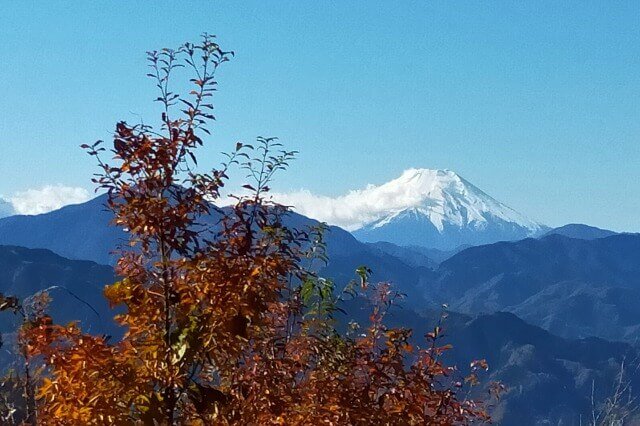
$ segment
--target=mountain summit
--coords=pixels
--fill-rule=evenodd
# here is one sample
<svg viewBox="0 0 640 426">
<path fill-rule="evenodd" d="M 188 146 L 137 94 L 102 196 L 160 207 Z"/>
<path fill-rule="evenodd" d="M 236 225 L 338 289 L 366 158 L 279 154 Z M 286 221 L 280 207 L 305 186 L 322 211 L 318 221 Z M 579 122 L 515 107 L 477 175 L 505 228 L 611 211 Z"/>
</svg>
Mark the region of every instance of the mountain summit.
<svg viewBox="0 0 640 426">
<path fill-rule="evenodd" d="M 407 207 L 400 209 L 392 209 L 380 218 L 363 226 L 354 232 L 355 236 L 366 242 L 386 241 L 401 245 L 416 245 L 446 250 L 453 249 L 462 245 L 473 245 L 486 244 L 504 240 L 515 240 L 538 235 L 548 228 L 528 218 L 496 200 L 451 170 L 408 169 L 400 177 L 376 188 L 381 192 L 393 193 L 405 200 Z"/>
</svg>

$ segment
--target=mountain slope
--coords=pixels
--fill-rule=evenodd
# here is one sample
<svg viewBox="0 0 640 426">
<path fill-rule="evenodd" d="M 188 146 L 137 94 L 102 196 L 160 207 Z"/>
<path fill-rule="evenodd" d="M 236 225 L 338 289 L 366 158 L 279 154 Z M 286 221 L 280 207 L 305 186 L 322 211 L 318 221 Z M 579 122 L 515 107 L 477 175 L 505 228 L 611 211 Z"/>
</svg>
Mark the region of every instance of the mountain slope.
<svg viewBox="0 0 640 426">
<path fill-rule="evenodd" d="M 514 315 L 506 313 L 495 313 L 474 318 L 461 327 L 449 330 L 454 348 L 452 352 L 457 365 L 465 365 L 464 360 L 470 357 L 485 358 L 489 364 L 489 375 L 485 380 L 498 380 L 507 387 L 507 391 L 493 410 L 494 421 L 502 426 L 539 425 L 578 425 L 591 415 L 591 395 L 598 405 L 611 396 L 620 370 L 621 363 L 639 358 L 637 351 L 629 345 L 594 338 L 586 339 L 566 339 L 555 336 L 544 330 L 526 323 Z M 640 377 L 634 374 L 624 377 L 634 389 L 640 384 Z M 629 424 L 637 424 L 640 418 L 629 419 Z M 630 370 L 638 365 L 631 365 Z"/>
<path fill-rule="evenodd" d="M 375 243 L 367 243 L 368 246 L 381 252 L 395 257 L 401 260 L 405 263 L 411 266 L 418 267 L 436 268 L 439 262 L 430 258 L 428 252 L 432 249 L 423 249 L 420 247 L 400 246 L 387 242 L 377 242 Z M 433 251 L 440 253 L 437 249 Z"/>
<path fill-rule="evenodd" d="M 617 234 L 616 232 L 595 227 L 582 224 L 569 224 L 553 229 L 544 234 L 544 236 L 553 235 L 561 235 L 572 238 L 589 240 L 592 239 L 603 238 Z"/>
<path fill-rule="evenodd" d="M 330 261 L 321 271 L 326 276 L 335 280 L 338 289 L 354 277 L 354 269 L 363 264 L 373 268 L 373 280 L 394 282 L 398 290 L 408 295 L 406 303 L 410 308 L 423 309 L 428 303 L 436 306 L 448 302 L 453 310 L 472 313 L 506 311 L 515 313 L 524 319 L 564 337 L 584 337 L 594 335 L 609 339 L 630 341 L 640 336 L 640 275 L 640 265 L 637 260 L 640 249 L 640 236 L 624 234 L 593 240 L 579 240 L 558 235 L 468 248 L 442 262 L 439 266 L 430 260 L 428 251 L 385 244 L 365 244 L 358 241 L 349 233 L 337 227 L 330 227 L 326 237 Z M 103 206 L 106 199 L 102 196 L 83 204 L 67 207 L 47 214 L 35 216 L 16 216 L 0 219 L 0 244 L 20 245 L 35 248 L 46 248 L 70 258 L 91 260 L 105 264 L 114 264 L 113 248 L 126 240 L 126 233 L 108 224 L 113 216 Z M 285 221 L 289 226 L 302 228 L 318 222 L 292 212 Z"/>
<path fill-rule="evenodd" d="M 417 339 L 435 325 L 437 313 L 425 310 L 426 299 L 433 303 L 450 302 L 452 309 L 463 309 L 473 313 L 506 309 L 569 337 L 605 333 L 611 339 L 633 337 L 639 323 L 640 298 L 636 293 L 640 267 L 636 261 L 640 248 L 640 236 L 622 235 L 588 241 L 556 236 L 468 248 L 446 260 L 435 270 L 423 264 L 424 257 L 404 259 L 403 249 L 391 254 L 376 245 L 363 244 L 341 228 L 331 227 L 327 235 L 330 262 L 320 273 L 336 279 L 338 287 L 353 278 L 355 267 L 365 264 L 374 269 L 373 280 L 391 280 L 408 296 L 401 309 L 394 310 L 389 318 L 392 324 L 411 327 Z M 591 383 L 596 383 L 596 396 L 599 401 L 606 397 L 621 359 L 635 357 L 629 345 L 596 339 L 578 340 L 556 336 L 506 313 L 495 313 L 476 317 L 452 313 L 445 325 L 447 340 L 455 345 L 450 360 L 464 369 L 471 359 L 487 358 L 490 364 L 490 378 L 503 381 L 510 389 L 493 412 L 497 421 L 505 425 L 578 424 L 580 414 L 588 415 Z M 9 237 L 70 251 L 77 257 L 111 259 L 109 251 L 127 235 L 108 224 L 112 216 L 103 208 L 104 198 L 39 216 L 22 216 L 0 219 L 0 238 Z M 112 269 L 94 263 L 64 259 L 47 251 L 0 247 L 0 291 L 24 295 L 54 284 L 62 284 L 98 307 L 102 318 L 108 317 L 101 294 L 102 286 L 113 280 Z M 78 301 L 61 291 L 54 293 L 54 317 L 62 321 L 79 317 L 97 333 L 105 332 L 105 322 L 95 323 L 92 311 L 78 312 Z M 596 306 L 595 325 L 580 317 L 581 297 L 591 298 Z M 292 213 L 287 220 L 288 225 L 300 228 L 317 222 Z M 350 315 L 365 322 L 366 311 L 354 305 L 346 308 Z M 4 330 L 9 330 L 12 323 L 2 323 Z M 510 303 L 512 299 L 529 303 Z M 616 329 L 625 330 L 622 336 Z"/>
<path fill-rule="evenodd" d="M 442 262 L 470 246 L 461 246 L 455 249 L 446 251 L 419 246 L 401 246 L 384 241 L 372 243 L 365 243 L 369 246 L 389 255 L 396 257 L 409 265 L 419 267 L 436 268 Z"/>
<path fill-rule="evenodd" d="M 463 245 L 479 245 L 505 240 L 515 240 L 537 235 L 548 229 L 494 199 L 452 171 L 447 170 L 409 169 L 398 178 L 377 188 L 380 193 L 389 193 L 402 200 L 405 207 L 393 209 L 374 221 L 354 231 L 354 235 L 360 240 L 368 242 L 386 241 L 399 245 L 414 245 L 445 250 L 451 250 Z"/>
<path fill-rule="evenodd" d="M 601 401 L 608 396 L 621 361 L 625 358 L 634 359 L 636 355 L 629 345 L 596 339 L 576 340 L 559 338 L 537 327 L 527 324 L 512 314 L 500 313 L 473 317 L 452 312 L 444 323 L 445 337 L 441 344 L 452 343 L 455 348 L 446 354 L 448 363 L 458 365 L 463 376 L 471 359 L 486 358 L 490 366 L 489 374 L 480 378 L 485 385 L 491 380 L 500 380 L 508 389 L 492 412 L 498 424 L 507 425 L 570 424 L 578 424 L 579 416 L 589 414 L 592 381 L 595 385 L 595 401 Z M 0 292 L 24 297 L 55 285 L 62 286 L 71 291 L 73 295 L 64 290 L 52 290 L 51 312 L 56 322 L 63 323 L 80 318 L 84 328 L 93 333 L 120 334 L 111 319 L 114 312 L 109 310 L 102 296 L 102 287 L 114 280 L 112 268 L 87 261 L 76 261 L 63 258 L 47 250 L 38 250 L 9 246 L 0 246 Z M 394 308 L 388 316 L 390 326 L 412 327 L 415 344 L 425 344 L 420 338 L 434 327 L 439 317 L 438 311 L 428 311 L 420 315 L 406 307 Z M 0 366 L 7 367 L 12 358 L 12 333 L 20 319 L 5 311 L 0 317 L 0 330 L 3 334 L 5 345 L 0 355 Z M 364 324 L 368 315 L 360 302 L 350 300 L 345 307 L 347 313 L 340 317 L 345 322 L 353 318 Z M 92 305 L 99 312 L 98 316 L 74 296 Z M 632 387 L 640 386 L 637 378 L 633 378 Z"/>
<path fill-rule="evenodd" d="M 88 261 L 69 260 L 47 250 L 8 246 L 0 246 L 0 293 L 17 296 L 22 300 L 47 288 L 52 299 L 48 311 L 57 323 L 62 324 L 77 320 L 81 322 L 83 329 L 95 334 L 120 335 L 121 330 L 113 320 L 114 311 L 110 309 L 102 293 L 104 286 L 115 281 L 113 268 Z M 8 311 L 0 313 L 0 331 L 4 342 L 3 349 L 0 353 L 0 366 L 6 366 L 12 357 L 14 334 L 22 319 Z"/>
<path fill-rule="evenodd" d="M 629 344 L 594 338 L 584 339 L 569 339 L 556 336 L 543 329 L 525 322 L 511 313 L 501 312 L 472 316 L 449 311 L 443 324 L 444 336 L 440 344 L 453 344 L 453 350 L 444 353 L 445 363 L 458 366 L 461 375 L 467 374 L 470 361 L 476 359 L 486 359 L 489 365 L 489 372 L 480 376 L 483 386 L 473 394 L 484 399 L 486 387 L 491 381 L 499 381 L 508 389 L 491 411 L 495 423 L 504 426 L 555 425 L 580 425 L 580 419 L 591 415 L 591 397 L 593 388 L 594 402 L 598 405 L 611 395 L 622 362 L 630 363 L 627 367 L 632 373 L 637 367 L 638 351 Z M 427 310 L 419 314 L 408 309 L 394 308 L 388 316 L 389 325 L 412 328 L 413 345 L 422 347 L 425 343 L 422 337 L 438 323 L 441 312 L 436 310 Z M 346 309 L 348 313 L 345 319 L 355 318 L 360 324 L 366 323 L 368 311 L 352 302 Z M 623 377 L 634 389 L 640 385 L 640 376 L 633 374 Z"/>
<path fill-rule="evenodd" d="M 640 337 L 640 266 L 637 260 L 640 253 L 640 235 L 622 234 L 594 240 L 581 240 L 555 235 L 539 239 L 527 239 L 516 242 L 504 242 L 466 249 L 442 263 L 435 273 L 436 278 L 424 287 L 424 296 L 434 304 L 449 303 L 454 310 L 472 313 L 506 311 L 516 313 L 525 320 L 565 337 L 577 337 L 598 336 L 606 339 L 633 341 Z"/>
<path fill-rule="evenodd" d="M 112 264 L 115 258 L 110 253 L 120 244 L 126 240 L 126 234 L 118 229 L 109 225 L 113 214 L 105 209 L 106 196 L 102 195 L 85 203 L 74 205 L 70 205 L 48 213 L 31 216 L 18 215 L 0 219 L 0 244 L 21 246 L 29 248 L 46 248 L 62 256 L 72 259 L 78 259 L 91 260 L 101 264 Z"/>
<path fill-rule="evenodd" d="M 14 216 L 0 219 L 0 244 L 24 246 L 30 248 L 44 248 L 68 258 L 89 260 L 102 264 L 114 265 L 117 257 L 111 252 L 127 240 L 127 234 L 120 229 L 111 225 L 112 213 L 105 208 L 106 196 L 102 195 L 83 204 L 73 205 L 45 214 L 33 216 Z M 337 227 L 329 227 L 326 237 L 327 247 L 331 262 L 322 268 L 322 273 L 335 280 L 339 288 L 355 277 L 355 270 L 358 266 L 367 265 L 374 269 L 373 279 L 391 281 L 397 284 L 402 292 L 413 296 L 412 301 L 420 301 L 420 289 L 423 285 L 424 276 L 430 273 L 429 268 L 408 264 L 404 261 L 358 241 L 349 232 Z M 292 212 L 284 219 L 287 226 L 300 229 L 319 224 L 318 222 Z M 218 218 L 211 216 L 201 221 L 213 224 Z"/>
</svg>

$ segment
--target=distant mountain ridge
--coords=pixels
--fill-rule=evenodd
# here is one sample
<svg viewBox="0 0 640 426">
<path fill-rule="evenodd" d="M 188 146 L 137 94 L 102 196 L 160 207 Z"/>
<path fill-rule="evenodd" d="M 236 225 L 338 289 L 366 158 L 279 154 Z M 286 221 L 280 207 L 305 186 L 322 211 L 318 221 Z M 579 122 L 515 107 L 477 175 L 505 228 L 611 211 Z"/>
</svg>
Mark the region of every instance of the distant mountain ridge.
<svg viewBox="0 0 640 426">
<path fill-rule="evenodd" d="M 559 338 L 508 313 L 471 316 L 450 312 L 444 324 L 445 337 L 441 344 L 453 343 L 453 350 L 444 354 L 448 363 L 460 366 L 460 377 L 467 373 L 467 367 L 472 359 L 486 358 L 489 363 L 489 373 L 481 375 L 481 384 L 486 385 L 492 380 L 499 380 L 508 388 L 492 412 L 496 423 L 507 426 L 519 425 L 578 424 L 580 417 L 589 414 L 593 382 L 596 402 L 602 401 L 608 396 L 620 364 L 624 359 L 635 359 L 638 353 L 630 345 L 595 339 L 580 340 Z M 24 297 L 55 285 L 71 291 L 73 295 L 60 288 L 51 292 L 52 297 L 51 312 L 56 322 L 61 323 L 76 319 L 81 320 L 83 329 L 95 334 L 108 333 L 117 337 L 121 332 L 112 319 L 114 311 L 110 310 L 102 294 L 103 286 L 116 280 L 112 268 L 91 262 L 65 259 L 47 250 L 0 245 L 0 292 Z M 422 336 L 433 329 L 441 313 L 432 310 L 419 315 L 414 311 L 397 307 L 388 314 L 389 326 L 412 327 L 415 345 L 424 345 Z M 0 328 L 5 344 L 0 352 L 0 369 L 7 368 L 14 359 L 13 332 L 20 321 L 19 317 L 5 311 L 0 317 Z M 346 301 L 345 313 L 337 316 L 346 323 L 352 319 L 363 323 L 367 322 L 368 311 L 355 299 Z M 355 245 L 335 254 L 342 257 L 358 246 L 357 241 Z M 72 295 L 79 297 L 98 311 L 98 315 L 91 309 Z M 632 377 L 634 387 L 640 387 L 640 377 Z M 369 261 L 386 261 L 369 257 Z"/>
<path fill-rule="evenodd" d="M 621 234 L 592 240 L 578 239 L 554 234 L 540 239 L 527 239 L 515 242 L 501 242 L 489 245 L 468 248 L 441 263 L 433 276 L 424 280 L 423 296 L 434 305 L 448 302 L 453 310 L 470 313 L 506 311 L 515 313 L 526 321 L 544 328 L 560 336 L 572 338 L 594 336 L 615 340 L 636 341 L 640 336 L 640 264 L 637 260 L 640 253 L 640 234 Z"/>
<path fill-rule="evenodd" d="M 630 344 L 595 338 L 573 339 L 559 337 L 537 326 L 529 324 L 511 313 L 505 312 L 471 315 L 450 311 L 442 324 L 444 336 L 440 344 L 453 344 L 453 349 L 443 355 L 447 364 L 459 366 L 459 374 L 464 375 L 471 359 L 487 359 L 489 366 L 488 373 L 481 375 L 481 384 L 485 385 L 492 381 L 498 381 L 506 386 L 506 392 L 491 410 L 492 417 L 495 424 L 506 426 L 581 425 L 580 420 L 590 416 L 592 391 L 595 403 L 599 404 L 611 395 L 622 362 L 627 362 L 627 368 L 635 369 L 636 365 L 632 359 L 638 359 L 638 349 Z M 440 309 L 428 309 L 418 314 L 414 311 L 397 307 L 392 309 L 387 318 L 391 327 L 407 327 L 413 330 L 412 343 L 416 346 L 424 345 L 423 336 L 432 330 L 442 314 Z M 360 313 L 360 317 L 352 318 L 361 323 L 367 322 L 366 311 L 353 306 L 344 306 L 348 315 L 342 315 L 346 320 L 352 319 L 351 315 Z M 640 386 L 640 376 L 635 373 L 625 377 L 633 387 Z M 474 394 L 484 398 L 486 389 L 481 386 Z M 636 415 L 628 421 L 639 421 L 640 417 Z"/>
<path fill-rule="evenodd" d="M 11 216 L 0 219 L 0 244 L 20 246 L 30 248 L 45 248 L 67 258 L 89 260 L 102 264 L 113 264 L 116 258 L 110 253 L 126 240 L 127 236 L 123 231 L 110 225 L 113 215 L 105 206 L 106 202 L 106 195 L 102 195 L 84 203 L 66 206 L 58 210 L 43 214 L 30 216 L 22 215 Z"/>
<path fill-rule="evenodd" d="M 111 224 L 114 215 L 105 206 L 107 200 L 106 195 L 101 195 L 85 203 L 67 206 L 55 211 L 39 215 L 29 216 L 19 215 L 0 219 L 0 245 L 11 245 L 32 248 L 44 248 L 70 259 L 90 260 L 101 264 L 114 265 L 117 259 L 116 249 L 128 241 L 128 235 L 121 229 Z M 348 232 L 338 227 L 329 227 L 325 236 L 330 263 L 322 268 L 322 273 L 337 280 L 337 286 L 344 285 L 354 277 L 354 269 L 361 265 L 372 265 L 375 269 L 373 278 L 380 281 L 387 280 L 400 284 L 404 293 L 419 297 L 421 284 L 425 274 L 431 273 L 430 269 L 420 265 L 410 265 L 405 261 L 359 241 Z M 318 222 L 290 211 L 284 220 L 287 226 L 299 229 L 318 224 Z M 215 216 L 203 217 L 202 222 L 212 223 L 218 220 Z"/>
<path fill-rule="evenodd" d="M 70 260 L 45 249 L 29 249 L 22 247 L 0 245 L 0 293 L 25 298 L 49 287 L 53 302 L 50 310 L 56 320 L 65 323 L 76 319 L 94 325 L 93 332 L 112 334 L 117 325 L 112 321 L 107 301 L 102 295 L 103 286 L 115 282 L 115 275 L 111 267 L 84 260 Z M 13 331 L 6 328 L 7 320 L 12 316 L 8 313 L 3 313 L 0 322 L 0 332 Z"/>
<path fill-rule="evenodd" d="M 507 425 L 579 424 L 580 417 L 589 415 L 591 387 L 594 382 L 596 400 L 601 401 L 608 396 L 619 365 L 625 357 L 632 360 L 638 355 L 630 344 L 611 342 L 615 340 L 634 341 L 640 334 L 640 264 L 636 261 L 640 248 L 640 235 L 623 234 L 591 239 L 579 239 L 555 233 L 542 237 L 463 248 L 448 252 L 416 247 L 401 247 L 388 243 L 362 243 L 341 228 L 330 227 L 326 236 L 330 261 L 320 272 L 322 276 L 335 280 L 338 288 L 353 278 L 356 266 L 367 265 L 373 268 L 373 281 L 391 281 L 406 297 L 401 308 L 393 309 L 389 316 L 390 324 L 413 328 L 416 342 L 436 324 L 439 305 L 448 303 L 452 311 L 445 323 L 445 342 L 455 346 L 447 357 L 463 371 L 471 359 L 486 358 L 490 366 L 488 380 L 501 380 L 509 389 L 492 412 L 497 423 Z M 46 250 L 32 250 L 16 247 L 0 247 L 0 291 L 23 296 L 51 285 L 62 285 L 98 309 L 100 317 L 63 290 L 53 292 L 52 314 L 60 322 L 79 317 L 92 332 L 118 334 L 107 319 L 112 316 L 102 296 L 102 287 L 115 279 L 112 268 L 90 262 L 65 259 Z M 128 234 L 111 225 L 112 213 L 105 208 L 106 196 L 100 196 L 88 202 L 37 216 L 14 216 L 0 219 L 0 244 L 16 244 L 45 247 L 76 259 L 90 259 L 113 265 L 115 258 L 111 251 L 126 240 Z M 286 219 L 286 225 L 300 229 L 318 222 L 292 212 Z M 367 310 L 360 306 L 345 306 L 348 318 L 366 321 Z M 9 332 L 16 326 L 10 314 L 0 319 L 2 331 Z M 8 352 L 0 356 L 0 363 L 10 360 Z M 605 339 L 577 339 L 594 335 Z M 640 386 L 640 380 L 634 378 L 633 387 Z"/>
<path fill-rule="evenodd" d="M 71 260 L 44 249 L 29 249 L 22 247 L 0 245 L 0 293 L 18 297 L 22 300 L 47 288 L 52 300 L 47 311 L 58 324 L 66 324 L 72 321 L 80 321 L 83 330 L 100 335 L 104 334 L 116 337 L 121 336 L 122 330 L 113 319 L 114 312 L 103 295 L 103 287 L 116 281 L 115 274 L 111 267 L 84 260 Z M 0 331 L 3 343 L 0 353 L 0 370 L 8 365 L 15 357 L 15 332 L 22 321 L 20 316 L 9 311 L 5 311 L 0 314 Z"/>
<path fill-rule="evenodd" d="M 503 242 L 467 248 L 457 253 L 447 253 L 412 247 L 399 247 L 392 244 L 367 244 L 360 242 L 345 230 L 331 226 L 326 236 L 330 261 L 321 271 L 324 276 L 335 279 L 338 289 L 354 277 L 354 269 L 360 265 L 370 266 L 374 272 L 372 279 L 376 281 L 391 281 L 399 291 L 408 295 L 405 305 L 417 310 L 447 302 L 453 310 L 472 314 L 510 311 L 532 323 L 567 338 L 597 336 L 608 339 L 630 341 L 640 337 L 640 277 L 640 264 L 637 260 L 640 249 L 640 234 L 622 234 L 590 240 L 573 238 L 555 234 L 537 239 L 530 238 L 514 242 Z M 86 259 L 113 266 L 117 257 L 111 251 L 127 240 L 127 233 L 111 225 L 112 215 L 105 207 L 105 195 L 82 204 L 70 206 L 38 216 L 14 216 L 0 219 L 0 244 L 49 249 L 69 259 Z M 292 212 L 286 219 L 286 225 L 300 229 L 318 222 Z M 442 257 L 434 261 L 433 255 Z"/>
<path fill-rule="evenodd" d="M 582 425 L 592 412 L 591 399 L 597 405 L 611 397 L 620 373 L 620 364 L 638 358 L 638 351 L 632 345 L 594 338 L 580 339 L 568 339 L 559 337 L 526 322 L 511 313 L 499 312 L 491 314 L 477 316 L 462 326 L 454 326 L 446 331 L 450 333 L 456 365 L 462 365 L 465 359 L 473 356 L 485 358 L 489 364 L 489 380 L 499 381 L 507 387 L 507 391 L 493 409 L 492 414 L 494 423 L 502 426 L 547 425 Z M 640 377 L 635 373 L 623 377 L 625 384 L 634 389 L 640 385 Z M 624 424 L 638 424 L 640 417 L 634 412 Z"/>
<path fill-rule="evenodd" d="M 381 241 L 382 242 L 368 243 L 366 244 L 382 252 L 401 259 L 412 266 L 423 266 L 433 268 L 447 259 L 470 246 L 461 246 L 455 249 L 446 251 L 418 246 L 400 246 L 389 242 Z"/>
<path fill-rule="evenodd" d="M 588 240 L 593 239 L 603 238 L 619 234 L 616 232 L 582 224 L 569 224 L 552 229 L 545 233 L 544 236 L 555 235 L 563 235 L 571 238 L 584 239 Z"/>
<path fill-rule="evenodd" d="M 353 234 L 359 239 L 366 242 L 386 241 L 402 246 L 419 246 L 444 250 L 452 250 L 460 246 L 485 244 L 501 241 L 517 240 L 540 235 L 550 228 L 533 221 L 493 198 L 451 170 L 408 169 L 398 178 L 382 185 L 379 189 L 403 198 L 409 206 L 405 208 L 391 210 L 384 216 L 355 230 Z"/>
</svg>

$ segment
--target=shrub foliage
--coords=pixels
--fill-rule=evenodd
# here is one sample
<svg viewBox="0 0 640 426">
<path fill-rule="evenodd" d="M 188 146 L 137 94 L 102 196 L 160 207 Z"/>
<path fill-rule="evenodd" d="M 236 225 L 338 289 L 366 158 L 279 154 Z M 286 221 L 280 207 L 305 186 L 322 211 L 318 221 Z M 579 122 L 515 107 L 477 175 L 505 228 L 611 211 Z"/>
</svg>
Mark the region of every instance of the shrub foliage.
<svg viewBox="0 0 640 426">
<path fill-rule="evenodd" d="M 317 276 L 313 262 L 326 262 L 322 227 L 296 231 L 285 225 L 288 209 L 268 200 L 269 185 L 275 173 L 286 168 L 296 152 L 286 151 L 274 138 L 258 138 L 255 145 L 238 144 L 221 166 L 208 173 L 198 172 L 195 153 L 210 131 L 207 126 L 214 120 L 212 99 L 216 89 L 216 72 L 233 54 L 222 50 L 214 38 L 205 34 L 200 43 L 148 53 L 150 76 L 158 88 L 162 113 L 159 125 L 117 123 L 111 146 L 100 142 L 82 147 L 99 162 L 100 173 L 93 179 L 99 189 L 108 193 L 108 207 L 114 212 L 114 225 L 126 229 L 130 239 L 120 250 L 116 269 L 120 280 L 104 289 L 105 296 L 118 313 L 114 318 L 126 331 L 122 340 L 85 334 L 77 323 L 57 326 L 42 310 L 25 318 L 19 340 L 28 369 L 42 366 L 37 378 L 27 377 L 25 394 L 30 408 L 24 417 L 28 424 L 208 424 L 461 424 L 489 420 L 482 405 L 460 396 L 466 381 L 456 381 L 454 368 L 443 365 L 439 357 L 449 347 L 437 345 L 439 328 L 427 335 L 424 349 L 410 345 L 411 330 L 387 328 L 383 318 L 398 297 L 388 284 L 369 284 L 369 269 L 358 268 L 359 282 L 351 283 L 342 294 L 336 291 L 332 282 Z M 338 331 L 339 303 L 345 295 L 370 300 L 370 323 Z M 216 208 L 230 167 L 248 172 L 244 195 L 234 198 L 232 207 Z M 174 77 L 188 71 L 191 75 L 189 95 L 181 96 L 171 90 Z M 473 369 L 487 368 L 481 361 Z M 466 382 L 476 382 L 473 374 Z"/>
</svg>

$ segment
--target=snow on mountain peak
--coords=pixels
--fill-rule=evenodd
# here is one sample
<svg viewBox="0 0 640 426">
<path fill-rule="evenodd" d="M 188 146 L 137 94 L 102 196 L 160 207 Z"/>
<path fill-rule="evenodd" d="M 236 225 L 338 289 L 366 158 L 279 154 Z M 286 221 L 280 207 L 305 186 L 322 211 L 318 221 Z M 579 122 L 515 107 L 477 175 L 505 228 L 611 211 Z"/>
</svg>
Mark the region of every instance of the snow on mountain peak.
<svg viewBox="0 0 640 426">
<path fill-rule="evenodd" d="M 434 248 L 450 249 L 467 244 L 484 244 L 497 241 L 518 239 L 536 235 L 546 228 L 494 199 L 451 170 L 438 170 L 419 168 L 404 170 L 399 177 L 385 183 L 352 190 L 343 195 L 332 197 L 314 194 L 307 190 L 272 195 L 277 202 L 291 206 L 299 213 L 315 219 L 345 228 L 364 241 L 386 241 L 404 245 L 422 245 Z"/>
<path fill-rule="evenodd" d="M 404 171 L 400 177 L 384 184 L 376 188 L 381 192 L 393 194 L 404 199 L 406 207 L 393 210 L 376 222 L 369 224 L 370 228 L 378 228 L 386 225 L 396 219 L 410 215 L 426 217 L 441 232 L 447 224 L 459 227 L 465 227 L 470 226 L 481 229 L 492 219 L 497 219 L 530 229 L 532 233 L 540 230 L 540 225 L 532 221 L 510 208 L 494 199 L 470 183 L 453 171 L 445 169 L 409 169 Z"/>
</svg>

